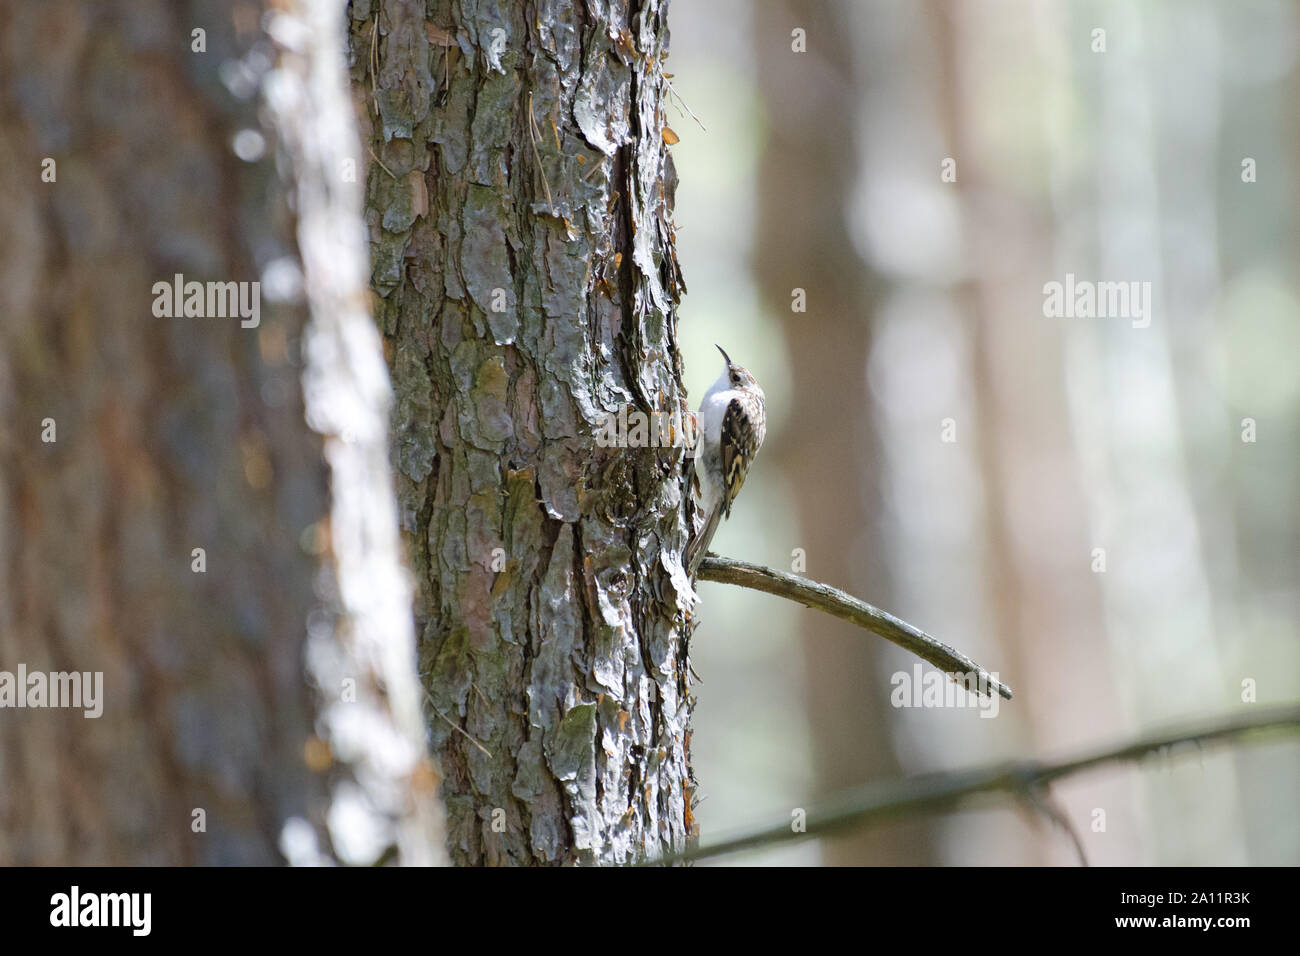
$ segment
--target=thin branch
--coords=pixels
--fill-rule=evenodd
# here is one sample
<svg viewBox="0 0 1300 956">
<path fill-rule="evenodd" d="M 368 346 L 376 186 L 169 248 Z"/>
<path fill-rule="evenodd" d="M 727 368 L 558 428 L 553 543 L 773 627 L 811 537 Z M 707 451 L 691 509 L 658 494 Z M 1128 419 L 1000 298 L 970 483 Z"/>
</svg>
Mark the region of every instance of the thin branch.
<svg viewBox="0 0 1300 956">
<path fill-rule="evenodd" d="M 703 559 L 698 572 L 698 579 L 742 586 L 786 598 L 841 618 L 893 643 L 931 663 L 952 678 L 956 675 L 964 678 L 957 682 L 973 692 L 988 694 L 991 687 L 1007 700 L 1013 698 L 1011 689 L 965 655 L 915 627 L 836 588 L 772 569 L 710 554 Z"/>
<path fill-rule="evenodd" d="M 425 698 L 434 712 L 453 729 L 465 736 L 472 744 L 488 757 L 492 759 L 492 754 L 487 748 L 464 729 L 450 719 L 439 709 L 433 703 L 433 699 L 429 693 L 425 690 Z"/>
<path fill-rule="evenodd" d="M 377 10 L 373 29 L 369 61 L 370 67 L 372 94 L 372 100 L 377 117 L 381 113 L 377 98 L 377 75 L 379 64 L 377 41 L 377 35 L 379 15 Z"/>
<path fill-rule="evenodd" d="M 862 787 L 848 792 L 807 814 L 805 830 L 793 832 L 789 820 L 650 862 L 661 865 L 715 857 L 740 851 L 777 845 L 923 812 L 945 811 L 994 794 L 1005 793 L 1031 799 L 1055 780 L 1109 763 L 1136 761 L 1150 754 L 1185 743 L 1206 744 L 1266 731 L 1300 730 L 1300 704 L 1290 704 L 1242 711 L 1206 722 L 1147 735 L 1130 742 L 1103 748 L 1063 762 L 1013 761 L 976 769 L 920 775 L 906 780 Z"/>
<path fill-rule="evenodd" d="M 1087 867 L 1089 864 L 1083 841 L 1077 829 L 1057 800 L 1051 794 L 1046 786 L 1031 786 L 1026 789 L 1024 801 L 1031 811 L 1045 818 L 1063 831 L 1070 839 L 1082 866 Z"/>
<path fill-rule="evenodd" d="M 533 91 L 528 92 L 528 129 L 538 169 L 544 185 L 552 217 L 556 216 L 554 204 L 552 200 L 551 193 L 538 147 L 538 142 L 540 138 L 540 130 L 533 116 Z"/>
<path fill-rule="evenodd" d="M 368 146 L 368 150 L 370 154 L 375 161 L 392 179 L 396 180 L 397 178 L 379 158 L 372 148 Z"/>
<path fill-rule="evenodd" d="M 699 118 L 676 90 L 668 76 L 661 71 L 660 75 L 671 93 L 676 99 L 680 107 L 684 109 L 696 123 L 700 126 L 701 130 L 707 132 L 707 129 Z"/>
</svg>

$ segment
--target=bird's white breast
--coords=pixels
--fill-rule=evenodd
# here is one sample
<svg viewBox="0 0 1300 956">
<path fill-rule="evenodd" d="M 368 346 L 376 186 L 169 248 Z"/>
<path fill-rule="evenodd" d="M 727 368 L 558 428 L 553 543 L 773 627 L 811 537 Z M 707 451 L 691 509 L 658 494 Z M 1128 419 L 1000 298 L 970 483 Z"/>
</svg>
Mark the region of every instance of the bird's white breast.
<svg viewBox="0 0 1300 956">
<path fill-rule="evenodd" d="M 724 417 L 731 401 L 738 393 L 730 387 L 729 379 L 725 372 L 706 393 L 697 412 L 700 434 L 700 448 L 696 458 L 696 469 L 700 482 L 702 504 L 706 511 L 720 504 L 723 489 L 715 478 L 721 472 L 720 447 L 721 431 Z"/>
</svg>

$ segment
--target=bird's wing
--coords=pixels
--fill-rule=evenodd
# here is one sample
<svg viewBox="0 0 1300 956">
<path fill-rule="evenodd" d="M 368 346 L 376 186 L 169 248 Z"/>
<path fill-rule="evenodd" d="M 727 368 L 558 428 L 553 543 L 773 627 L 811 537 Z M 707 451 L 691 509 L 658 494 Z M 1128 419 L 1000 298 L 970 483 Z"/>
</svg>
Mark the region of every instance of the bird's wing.
<svg viewBox="0 0 1300 956">
<path fill-rule="evenodd" d="M 748 414 L 740 398 L 732 398 L 724 414 L 721 429 L 722 473 L 724 477 L 723 498 L 723 508 L 728 519 L 731 505 L 743 487 L 752 455 L 761 439 L 754 431 L 754 416 Z"/>
</svg>

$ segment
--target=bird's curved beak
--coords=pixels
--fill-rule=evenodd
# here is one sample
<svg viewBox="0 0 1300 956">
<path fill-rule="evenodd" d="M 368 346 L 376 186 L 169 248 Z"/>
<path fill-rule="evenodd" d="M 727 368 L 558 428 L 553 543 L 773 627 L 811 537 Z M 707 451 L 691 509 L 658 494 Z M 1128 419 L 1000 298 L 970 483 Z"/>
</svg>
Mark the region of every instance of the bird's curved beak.
<svg viewBox="0 0 1300 956">
<path fill-rule="evenodd" d="M 721 346 L 715 344 L 715 346 L 722 355 L 723 355 L 724 359 L 729 366 L 733 364 L 725 351 Z"/>
</svg>

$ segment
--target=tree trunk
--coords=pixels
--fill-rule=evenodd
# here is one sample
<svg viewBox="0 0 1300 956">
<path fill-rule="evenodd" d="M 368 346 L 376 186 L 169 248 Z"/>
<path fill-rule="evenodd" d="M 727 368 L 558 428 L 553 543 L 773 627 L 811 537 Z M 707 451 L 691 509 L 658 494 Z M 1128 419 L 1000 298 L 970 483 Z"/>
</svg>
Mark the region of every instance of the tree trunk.
<svg viewBox="0 0 1300 956">
<path fill-rule="evenodd" d="M 372 159 L 366 178 L 374 300 L 397 396 L 392 435 L 401 519 L 418 585 L 415 607 L 426 716 L 442 770 L 452 859 L 467 864 L 617 863 L 684 847 L 691 827 L 687 642 L 690 586 L 680 564 L 687 529 L 681 447 L 599 448 L 595 433 L 602 416 L 621 409 L 680 414 L 685 406 L 673 311 L 682 288 L 671 235 L 672 173 L 664 129 L 665 5 L 657 1 L 466 3 L 450 0 L 355 2 L 350 9 L 354 94 Z"/>
<path fill-rule="evenodd" d="M 341 13 L 330 3 L 241 4 L 177 4 L 125 0 L 109 4 L 7 4 L 1 53 L 0 200 L 8 225 L 0 240 L 0 671 L 102 673 L 97 719 L 78 709 L 19 708 L 0 698 L 0 862 L 8 864 L 240 864 L 435 860 L 442 842 L 420 727 L 413 650 L 384 445 L 387 391 L 378 338 L 365 314 L 359 190 L 333 159 L 358 153 L 341 61 L 344 33 Z M 194 303 L 202 315 L 168 317 L 169 287 L 179 273 L 186 282 L 245 282 L 248 306 L 260 291 L 260 312 L 221 317 L 210 294 Z M 264 92 L 269 125 L 259 128 L 256 97 Z"/>
</svg>

